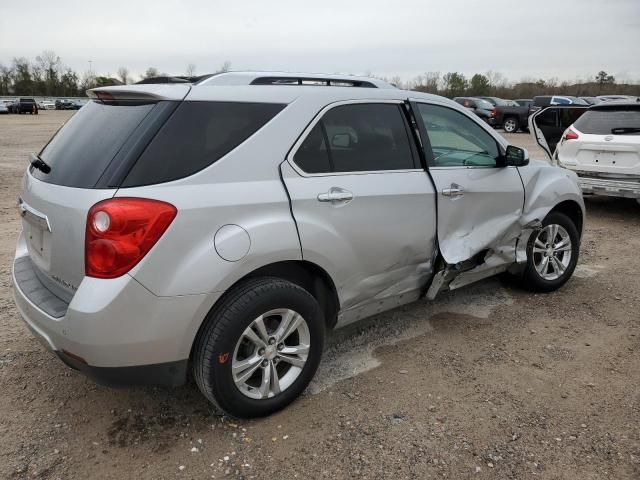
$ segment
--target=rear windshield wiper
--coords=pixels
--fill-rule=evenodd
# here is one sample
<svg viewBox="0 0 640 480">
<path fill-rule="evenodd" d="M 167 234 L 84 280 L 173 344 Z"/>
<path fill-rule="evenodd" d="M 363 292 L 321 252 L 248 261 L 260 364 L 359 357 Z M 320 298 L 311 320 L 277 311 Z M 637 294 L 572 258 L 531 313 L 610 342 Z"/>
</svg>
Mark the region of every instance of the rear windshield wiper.
<svg viewBox="0 0 640 480">
<path fill-rule="evenodd" d="M 611 131 L 612 134 L 623 134 L 636 133 L 640 133 L 640 127 L 621 127 L 617 128 L 613 128 Z"/>
<path fill-rule="evenodd" d="M 32 153 L 31 156 L 31 160 L 30 162 L 33 167 L 41 171 L 46 174 L 50 173 L 51 169 L 51 167 L 43 160 L 41 158 L 38 154 Z"/>
</svg>

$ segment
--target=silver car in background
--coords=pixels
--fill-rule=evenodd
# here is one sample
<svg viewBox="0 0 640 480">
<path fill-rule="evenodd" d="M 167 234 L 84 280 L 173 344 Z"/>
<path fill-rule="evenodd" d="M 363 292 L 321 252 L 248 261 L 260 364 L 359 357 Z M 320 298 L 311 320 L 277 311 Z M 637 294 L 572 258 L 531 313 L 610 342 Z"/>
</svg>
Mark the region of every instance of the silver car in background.
<svg viewBox="0 0 640 480">
<path fill-rule="evenodd" d="M 500 272 L 510 272 L 515 281 L 534 291 L 553 291 L 569 280 L 578 259 L 585 210 L 575 174 L 532 159 L 458 104 L 438 96 L 400 90 L 382 81 L 364 77 L 244 72 L 207 76 L 192 84 L 157 84 L 99 88 L 89 91 L 91 98 L 31 161 L 20 195 L 19 210 L 23 220 L 12 271 L 17 306 L 33 334 L 70 366 L 105 384 L 180 385 L 191 373 L 203 394 L 224 412 L 241 417 L 266 415 L 290 404 L 309 384 L 321 359 L 325 331 L 425 297 L 432 301 L 440 291 L 456 289 Z"/>
</svg>

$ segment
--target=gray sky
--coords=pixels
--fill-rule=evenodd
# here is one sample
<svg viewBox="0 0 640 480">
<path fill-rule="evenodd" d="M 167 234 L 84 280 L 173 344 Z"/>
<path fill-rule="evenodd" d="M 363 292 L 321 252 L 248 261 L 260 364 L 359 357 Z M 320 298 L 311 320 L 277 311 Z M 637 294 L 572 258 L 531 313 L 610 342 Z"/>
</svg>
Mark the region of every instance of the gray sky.
<svg viewBox="0 0 640 480">
<path fill-rule="evenodd" d="M 54 50 L 65 64 L 80 72 L 88 70 L 91 59 L 95 74 L 115 74 L 119 66 L 125 66 L 136 76 L 150 66 L 172 74 L 184 74 L 188 63 L 196 64 L 196 74 L 213 72 L 228 59 L 234 70 L 268 70 L 357 73 L 409 78 L 427 71 L 457 71 L 469 74 L 491 70 L 499 72 L 512 81 L 528 78 L 588 79 L 602 69 L 622 80 L 640 82 L 640 0 L 321 0 L 222 1 L 218 0 L 90 1 L 82 0 L 0 0 L 0 63 L 10 64 L 13 57 L 23 56 L 32 60 L 44 49 Z"/>
</svg>

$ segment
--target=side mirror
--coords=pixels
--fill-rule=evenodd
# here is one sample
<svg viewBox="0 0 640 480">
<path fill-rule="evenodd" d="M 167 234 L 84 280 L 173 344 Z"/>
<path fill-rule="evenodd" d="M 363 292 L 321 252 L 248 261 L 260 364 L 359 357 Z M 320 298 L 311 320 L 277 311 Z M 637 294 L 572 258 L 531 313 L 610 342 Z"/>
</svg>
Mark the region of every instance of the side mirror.
<svg viewBox="0 0 640 480">
<path fill-rule="evenodd" d="M 342 134 L 336 134 L 332 136 L 331 143 L 331 147 L 345 148 L 349 148 L 351 145 L 351 137 L 347 132 Z"/>
<path fill-rule="evenodd" d="M 529 155 L 526 149 L 521 148 L 513 145 L 509 145 L 506 149 L 505 158 L 505 166 L 511 166 L 520 167 L 528 165 L 529 161 Z"/>
</svg>

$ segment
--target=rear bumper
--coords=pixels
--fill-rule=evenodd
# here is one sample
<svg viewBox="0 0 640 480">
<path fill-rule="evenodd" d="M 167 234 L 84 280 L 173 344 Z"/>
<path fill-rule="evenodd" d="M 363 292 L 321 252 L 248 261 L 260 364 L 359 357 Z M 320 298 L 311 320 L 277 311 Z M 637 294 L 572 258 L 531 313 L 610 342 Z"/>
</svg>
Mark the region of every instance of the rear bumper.
<svg viewBox="0 0 640 480">
<path fill-rule="evenodd" d="M 618 197 L 633 198 L 640 198 L 640 182 L 588 177 L 578 174 L 579 184 L 584 194 L 589 194 Z"/>
<path fill-rule="evenodd" d="M 104 384 L 113 385 L 139 384 L 148 385 L 179 385 L 185 381 L 191 346 L 201 323 L 218 295 L 193 295 L 173 297 L 157 297 L 128 275 L 112 280 L 84 278 L 63 316 L 57 318 L 47 313 L 32 295 L 32 289 L 16 281 L 15 262 L 12 277 L 16 305 L 27 326 L 38 340 L 50 350 L 54 351 L 65 363 Z"/>
</svg>

